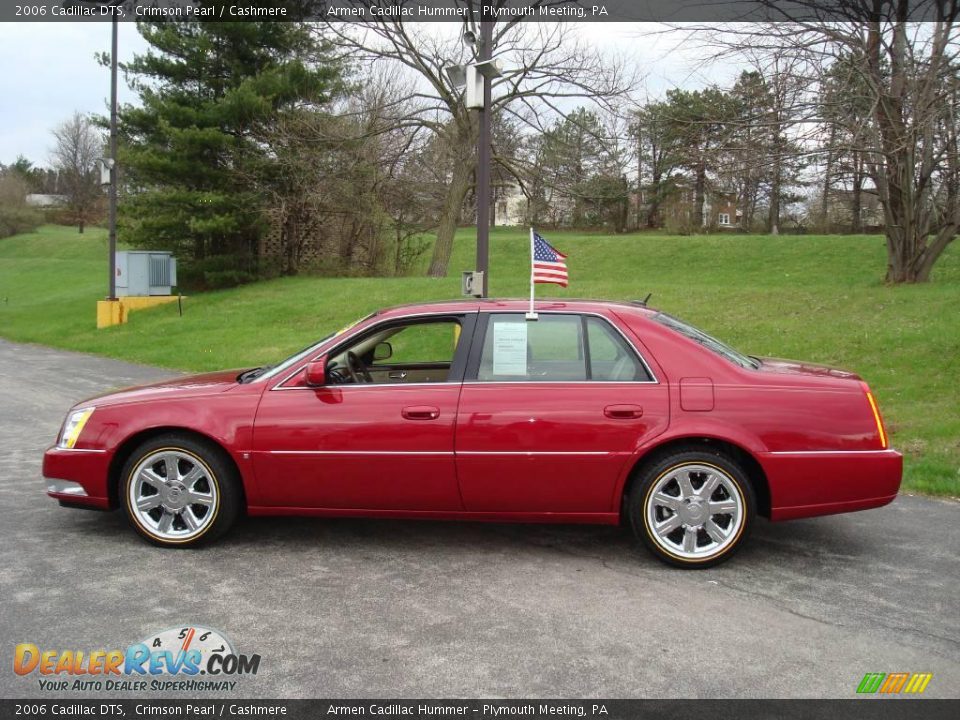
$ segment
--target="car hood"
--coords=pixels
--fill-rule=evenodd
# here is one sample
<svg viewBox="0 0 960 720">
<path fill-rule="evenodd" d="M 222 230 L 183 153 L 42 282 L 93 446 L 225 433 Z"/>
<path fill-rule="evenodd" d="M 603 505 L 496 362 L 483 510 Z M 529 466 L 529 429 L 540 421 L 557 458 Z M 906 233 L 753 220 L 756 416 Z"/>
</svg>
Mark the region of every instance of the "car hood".
<svg viewBox="0 0 960 720">
<path fill-rule="evenodd" d="M 825 365 L 785 359 L 764 357 L 760 359 L 762 364 L 760 370 L 767 372 L 794 375 L 829 377 L 859 381 L 861 377 L 855 373 Z"/>
<path fill-rule="evenodd" d="M 181 376 L 150 384 L 125 388 L 90 398 L 76 406 L 89 405 L 104 406 L 175 397 L 190 397 L 213 394 L 226 391 L 238 385 L 237 378 L 244 369 L 234 369 L 194 375 Z"/>
</svg>

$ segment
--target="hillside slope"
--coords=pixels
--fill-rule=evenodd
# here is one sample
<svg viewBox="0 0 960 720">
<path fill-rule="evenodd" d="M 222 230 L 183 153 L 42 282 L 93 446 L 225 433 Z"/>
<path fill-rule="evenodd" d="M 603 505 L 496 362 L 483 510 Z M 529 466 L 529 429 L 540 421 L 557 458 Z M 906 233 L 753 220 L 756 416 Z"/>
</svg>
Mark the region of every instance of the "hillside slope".
<svg viewBox="0 0 960 720">
<path fill-rule="evenodd" d="M 870 382 L 880 400 L 895 445 L 908 452 L 908 488 L 960 496 L 960 250 L 951 247 L 938 266 L 932 284 L 912 287 L 886 287 L 880 282 L 885 261 L 883 239 L 877 236 L 712 236 L 683 238 L 651 235 L 609 236 L 546 232 L 548 239 L 569 256 L 571 287 L 538 286 L 539 297 L 639 298 L 652 291 L 651 304 L 688 320 L 750 354 L 804 359 L 854 369 Z M 286 278 L 187 298 L 181 318 L 175 304 L 132 314 L 128 325 L 96 331 L 94 302 L 104 296 L 107 278 L 105 232 L 93 229 L 80 237 L 73 228 L 47 226 L 34 233 L 0 240 L 0 336 L 183 370 L 202 370 L 272 363 L 368 312 L 387 305 L 459 296 L 459 271 L 473 266 L 473 232 L 460 231 L 448 278 Z M 491 238 L 491 295 L 523 297 L 529 292 L 527 231 L 497 229 Z"/>
</svg>

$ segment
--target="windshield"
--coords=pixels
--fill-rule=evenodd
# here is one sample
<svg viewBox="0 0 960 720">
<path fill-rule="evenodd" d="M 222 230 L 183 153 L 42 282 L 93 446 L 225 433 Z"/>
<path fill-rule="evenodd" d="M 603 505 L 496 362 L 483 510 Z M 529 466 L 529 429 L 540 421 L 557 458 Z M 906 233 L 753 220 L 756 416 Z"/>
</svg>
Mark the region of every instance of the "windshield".
<svg viewBox="0 0 960 720">
<path fill-rule="evenodd" d="M 728 345 L 696 328 L 666 313 L 660 312 L 651 319 L 679 333 L 742 367 L 755 369 L 760 367 L 760 362 L 743 354 Z"/>
<path fill-rule="evenodd" d="M 305 359 L 326 342 L 346 332 L 355 326 L 377 314 L 372 313 L 349 324 L 337 332 L 330 334 L 306 347 L 292 356 L 262 374 L 257 375 L 257 379 L 266 379 L 274 376 Z"/>
</svg>

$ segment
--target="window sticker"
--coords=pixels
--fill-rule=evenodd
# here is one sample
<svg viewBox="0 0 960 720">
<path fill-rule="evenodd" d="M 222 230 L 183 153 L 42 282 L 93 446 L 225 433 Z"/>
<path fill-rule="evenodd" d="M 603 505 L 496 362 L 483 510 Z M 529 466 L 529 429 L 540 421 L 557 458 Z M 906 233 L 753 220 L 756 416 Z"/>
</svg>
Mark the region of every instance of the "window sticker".
<svg viewBox="0 0 960 720">
<path fill-rule="evenodd" d="M 493 337 L 493 376 L 527 376 L 527 323 L 523 322 L 495 322 Z"/>
</svg>

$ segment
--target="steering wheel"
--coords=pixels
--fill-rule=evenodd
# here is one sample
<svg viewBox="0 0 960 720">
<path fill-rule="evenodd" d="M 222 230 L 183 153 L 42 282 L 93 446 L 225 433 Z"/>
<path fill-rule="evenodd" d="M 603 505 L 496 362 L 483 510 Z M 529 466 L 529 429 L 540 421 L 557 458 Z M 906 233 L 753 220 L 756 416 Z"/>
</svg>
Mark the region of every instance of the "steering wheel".
<svg viewBox="0 0 960 720">
<path fill-rule="evenodd" d="M 353 382 L 357 383 L 361 382 L 360 377 L 364 383 L 373 383 L 372 378 L 367 368 L 357 355 L 352 351 L 348 351 L 346 355 L 346 368 Z"/>
</svg>

